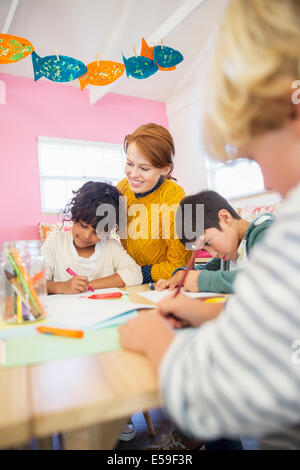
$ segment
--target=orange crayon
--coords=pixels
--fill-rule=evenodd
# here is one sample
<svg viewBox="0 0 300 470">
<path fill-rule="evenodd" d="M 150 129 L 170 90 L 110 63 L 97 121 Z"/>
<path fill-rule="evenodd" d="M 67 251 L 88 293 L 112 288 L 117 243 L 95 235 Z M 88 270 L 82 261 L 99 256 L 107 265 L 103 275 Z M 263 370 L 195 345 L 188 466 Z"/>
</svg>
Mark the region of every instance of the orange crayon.
<svg viewBox="0 0 300 470">
<path fill-rule="evenodd" d="M 36 329 L 39 333 L 46 334 L 51 334 L 57 336 L 62 336 L 72 338 L 81 338 L 84 336 L 84 332 L 81 330 L 77 330 L 58 328 L 46 326 L 38 326 L 40 327 L 36 327 Z"/>
</svg>

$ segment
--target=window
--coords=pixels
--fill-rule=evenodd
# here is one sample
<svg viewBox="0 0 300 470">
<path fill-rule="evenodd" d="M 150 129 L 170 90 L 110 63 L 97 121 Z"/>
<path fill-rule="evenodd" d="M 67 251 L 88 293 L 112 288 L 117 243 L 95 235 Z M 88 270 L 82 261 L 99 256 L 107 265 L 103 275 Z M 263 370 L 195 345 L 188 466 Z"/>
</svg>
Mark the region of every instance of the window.
<svg viewBox="0 0 300 470">
<path fill-rule="evenodd" d="M 227 199 L 229 199 L 249 195 L 264 191 L 264 183 L 262 174 L 259 166 L 256 162 L 245 159 L 240 159 L 229 162 L 225 164 L 211 160 L 212 159 L 207 158 L 207 167 L 208 171 L 209 187 L 219 193 Z"/>
<path fill-rule="evenodd" d="M 73 196 L 72 191 L 76 190 L 89 180 L 106 182 L 115 185 L 121 180 L 124 175 L 123 149 L 122 145 L 83 141 L 51 138 L 39 137 L 38 142 L 39 163 L 41 190 L 42 213 L 56 213 L 62 210 L 66 204 Z"/>
</svg>

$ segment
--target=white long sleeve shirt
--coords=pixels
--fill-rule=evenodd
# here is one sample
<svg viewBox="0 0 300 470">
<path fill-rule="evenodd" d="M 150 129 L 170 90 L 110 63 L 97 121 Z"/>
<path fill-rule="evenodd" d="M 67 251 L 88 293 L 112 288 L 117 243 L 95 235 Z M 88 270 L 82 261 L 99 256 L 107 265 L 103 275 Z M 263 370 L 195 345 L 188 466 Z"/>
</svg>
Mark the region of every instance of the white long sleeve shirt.
<svg viewBox="0 0 300 470">
<path fill-rule="evenodd" d="M 73 240 L 71 231 L 50 232 L 42 247 L 42 253 L 46 262 L 46 276 L 47 280 L 58 282 L 68 281 L 71 275 L 66 272 L 66 268 L 71 268 L 75 273 L 81 276 L 87 276 L 90 281 L 96 279 L 106 277 L 118 273 L 127 286 L 142 284 L 143 278 L 140 266 L 132 259 L 117 240 L 110 238 L 106 238 L 101 241 L 92 258 L 82 259 L 85 263 L 81 263 L 76 251 L 73 246 Z M 91 262 L 92 270 L 85 264 L 89 259 Z"/>
<path fill-rule="evenodd" d="M 300 424 L 300 240 L 300 183 L 289 195 L 282 207 L 280 216 L 270 229 L 262 243 L 252 251 L 248 265 L 238 276 L 235 285 L 235 295 L 228 300 L 224 310 L 216 320 L 207 323 L 200 328 L 194 328 L 180 332 L 167 351 L 160 368 L 160 378 L 164 404 L 169 414 L 179 427 L 189 435 L 210 439 L 243 435 L 262 436 L 279 431 L 284 428 Z"/>
</svg>

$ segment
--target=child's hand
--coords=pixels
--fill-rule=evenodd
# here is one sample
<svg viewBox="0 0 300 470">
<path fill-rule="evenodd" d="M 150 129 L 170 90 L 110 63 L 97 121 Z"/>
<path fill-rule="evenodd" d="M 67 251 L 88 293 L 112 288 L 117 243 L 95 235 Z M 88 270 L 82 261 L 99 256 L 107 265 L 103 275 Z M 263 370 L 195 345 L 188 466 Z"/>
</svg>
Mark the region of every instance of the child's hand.
<svg viewBox="0 0 300 470">
<path fill-rule="evenodd" d="M 201 273 L 201 271 L 197 270 L 193 270 L 189 271 L 185 280 L 183 289 L 184 291 L 197 292 L 199 291 L 198 284 L 198 278 Z"/>
<path fill-rule="evenodd" d="M 87 277 L 85 276 L 75 276 L 77 277 L 73 277 L 69 280 L 63 283 L 63 293 L 66 294 L 73 294 L 85 292 L 88 290 L 89 282 Z"/>
<path fill-rule="evenodd" d="M 197 302 L 197 308 L 201 302 L 199 300 L 191 298 L 181 293 L 180 293 L 174 298 L 172 294 L 166 297 L 159 302 L 158 301 L 157 307 L 161 315 L 165 316 L 169 320 L 172 325 L 176 327 L 180 327 L 184 325 L 193 325 L 193 316 L 190 312 L 195 309 L 194 302 Z M 175 319 L 171 316 L 175 316 Z"/>
<path fill-rule="evenodd" d="M 161 291 L 165 289 L 174 290 L 178 285 L 180 281 L 184 274 L 184 270 L 179 270 L 169 279 L 168 280 L 160 279 L 156 284 L 156 290 Z"/>
<path fill-rule="evenodd" d="M 175 335 L 173 330 L 168 323 L 155 309 L 151 310 L 147 309 L 148 310 L 141 310 L 136 318 L 129 320 L 126 324 L 119 326 L 119 340 L 121 345 L 125 348 L 137 352 L 146 354 L 150 359 L 155 368 L 157 368 L 167 349 L 173 340 Z"/>
<path fill-rule="evenodd" d="M 189 297 L 181 293 L 179 293 L 175 298 L 171 295 L 158 302 L 157 307 L 161 315 L 165 316 L 174 327 L 180 327 L 189 325 L 192 326 L 200 326 L 205 322 L 214 319 L 222 310 L 225 304 L 217 303 L 206 303 L 200 300 Z M 172 317 L 169 315 L 174 315 L 175 319 Z"/>
</svg>

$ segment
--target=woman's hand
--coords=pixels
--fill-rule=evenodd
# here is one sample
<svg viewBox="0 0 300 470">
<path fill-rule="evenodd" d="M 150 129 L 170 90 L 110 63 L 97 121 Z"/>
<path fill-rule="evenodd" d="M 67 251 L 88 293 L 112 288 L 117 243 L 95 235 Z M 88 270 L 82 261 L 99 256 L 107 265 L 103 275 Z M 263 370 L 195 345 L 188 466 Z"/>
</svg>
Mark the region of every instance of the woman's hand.
<svg viewBox="0 0 300 470">
<path fill-rule="evenodd" d="M 183 276 L 185 271 L 183 270 L 178 270 L 169 280 L 161 279 L 156 283 L 156 289 L 157 291 L 161 291 L 165 289 L 174 290 L 178 285 Z"/>
</svg>

